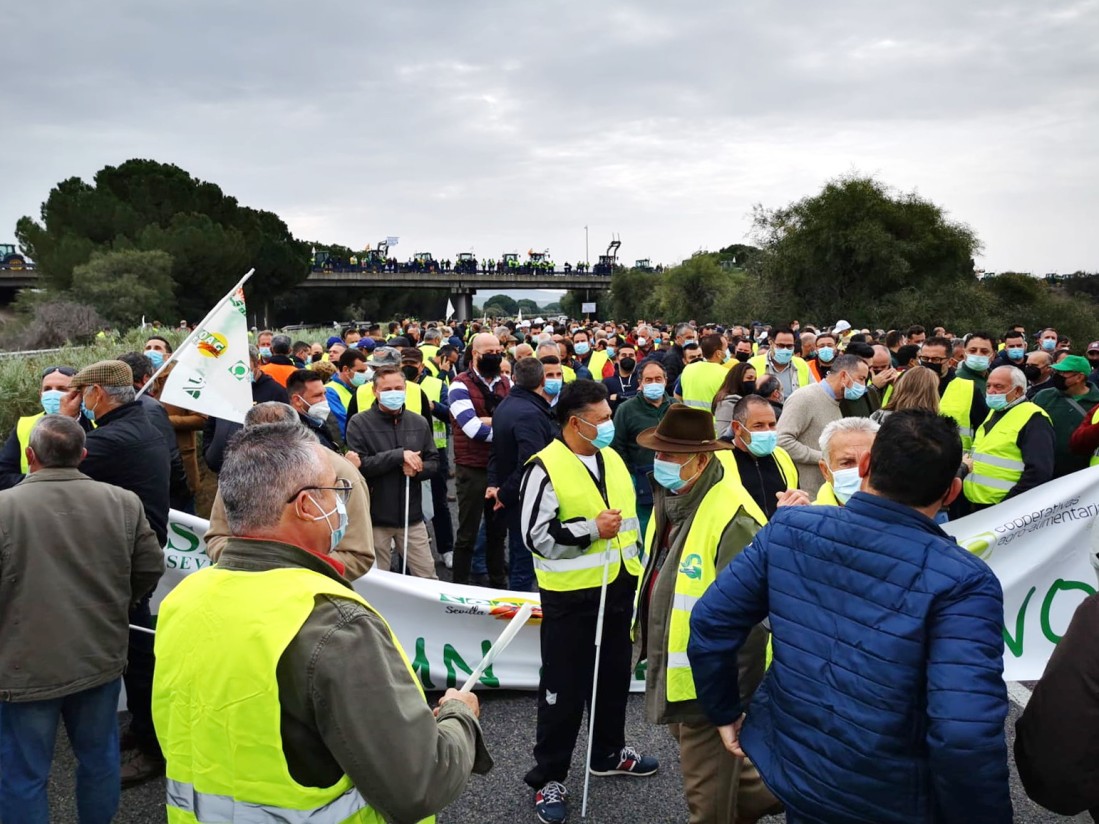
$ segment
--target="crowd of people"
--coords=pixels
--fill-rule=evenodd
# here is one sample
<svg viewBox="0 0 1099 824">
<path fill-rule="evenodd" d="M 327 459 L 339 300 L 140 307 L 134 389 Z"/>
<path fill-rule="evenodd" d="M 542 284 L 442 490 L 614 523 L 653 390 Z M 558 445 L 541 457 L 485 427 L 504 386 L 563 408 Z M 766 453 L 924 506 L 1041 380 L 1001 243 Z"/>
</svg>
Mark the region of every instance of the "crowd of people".
<svg viewBox="0 0 1099 824">
<path fill-rule="evenodd" d="M 242 424 L 164 405 L 158 399 L 173 349 L 166 337 L 151 335 L 143 349 L 80 369 L 54 365 L 41 375 L 41 412 L 20 419 L 0 455 L 0 821 L 47 821 L 46 786 L 57 723 L 64 720 L 78 761 L 77 803 L 81 821 L 110 821 L 119 803 L 119 788 L 166 773 L 171 821 L 233 820 L 421 821 L 455 800 L 471 773 L 491 768 L 475 695 L 450 690 L 431 708 L 400 644 L 382 617 L 349 584 L 373 569 L 541 595 L 541 659 L 533 765 L 525 777 L 540 822 L 568 819 L 568 774 L 586 706 L 596 697 L 589 769 L 594 776 L 650 776 L 660 764 L 627 742 L 625 717 L 631 671 L 644 664 L 646 717 L 676 739 L 691 822 L 749 822 L 784 809 L 789 822 L 1011 821 L 1002 655 L 1003 595 L 993 572 L 944 533 L 940 525 L 1099 462 L 1099 340 L 1080 348 L 1055 331 L 858 330 L 842 319 L 826 327 L 547 321 L 537 318 L 493 324 L 403 321 L 346 328 L 322 342 L 257 330 L 249 353 L 253 407 Z M 1099 811 L 1092 635 L 1095 596 L 1085 601 L 1019 725 L 1015 757 L 1030 796 L 1057 812 Z M 161 575 L 170 508 L 210 517 L 205 546 L 214 565 L 188 576 L 164 601 L 154 626 L 149 597 Z M 114 714 L 123 677 L 132 721 L 120 736 Z M 218 477 L 209 512 L 197 495 L 208 472 Z M 599 667 L 586 652 L 601 631 Z"/>
</svg>

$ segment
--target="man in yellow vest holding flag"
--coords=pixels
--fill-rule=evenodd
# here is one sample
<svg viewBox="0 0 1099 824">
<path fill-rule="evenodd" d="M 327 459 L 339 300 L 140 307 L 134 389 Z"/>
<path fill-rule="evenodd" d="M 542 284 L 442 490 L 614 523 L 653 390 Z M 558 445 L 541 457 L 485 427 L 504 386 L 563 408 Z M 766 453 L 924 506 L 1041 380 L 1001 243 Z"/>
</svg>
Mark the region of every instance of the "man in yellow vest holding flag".
<svg viewBox="0 0 1099 824">
<path fill-rule="evenodd" d="M 708 411 L 673 404 L 658 426 L 640 433 L 637 443 L 654 451 L 654 509 L 645 540 L 645 572 L 639 585 L 635 629 L 642 637 L 641 659 L 646 660 L 646 716 L 651 723 L 668 725 L 680 746 L 681 767 L 692 824 L 745 824 L 782 808 L 763 784 L 753 764 L 726 753 L 718 732 L 697 702 L 694 681 L 687 655 L 691 609 L 731 559 L 741 552 L 768 519 L 727 463 L 717 457 L 734 446 L 728 442 L 714 439 L 713 417 Z M 742 698 L 746 703 L 763 678 L 768 632 L 757 626 L 739 656 Z"/>
<path fill-rule="evenodd" d="M 523 779 L 535 792 L 535 810 L 542 824 L 559 824 L 567 819 L 567 792 L 564 785 L 586 705 L 597 682 L 589 771 L 594 775 L 648 776 L 658 771 L 658 761 L 625 745 L 625 719 L 632 652 L 630 629 L 634 592 L 642 569 L 633 480 L 623 461 L 610 446 L 615 431 L 607 391 L 603 384 L 581 378 L 561 389 L 556 406 L 561 435 L 531 459 L 521 484 L 523 538 L 533 557 L 543 613 L 540 637 L 542 661 L 534 755 L 536 764 Z M 598 624 L 603 580 L 607 582 L 603 615 L 599 672 L 595 672 L 593 642 Z"/>
<path fill-rule="evenodd" d="M 152 704 L 156 731 L 166 759 L 168 822 L 287 821 L 349 822 L 427 821 L 462 794 L 471 771 L 484 772 L 491 766 L 478 723 L 479 705 L 475 695 L 448 690 L 433 714 L 405 654 L 385 620 L 342 579 L 339 563 L 329 555 L 346 528 L 345 498 L 351 487 L 340 483 L 315 438 L 299 426 L 263 425 L 244 430 L 230 449 L 218 480 L 231 535 L 216 565 L 188 575 L 165 599 L 159 612 Z"/>
</svg>

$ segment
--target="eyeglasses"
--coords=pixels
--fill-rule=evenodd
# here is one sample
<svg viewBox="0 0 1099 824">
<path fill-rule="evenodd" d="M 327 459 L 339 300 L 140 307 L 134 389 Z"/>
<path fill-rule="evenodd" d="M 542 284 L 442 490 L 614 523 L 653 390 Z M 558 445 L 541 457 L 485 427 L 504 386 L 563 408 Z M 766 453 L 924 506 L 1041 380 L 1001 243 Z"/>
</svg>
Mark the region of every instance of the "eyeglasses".
<svg viewBox="0 0 1099 824">
<path fill-rule="evenodd" d="M 344 478 L 337 478 L 337 485 L 332 487 L 316 486 L 306 486 L 299 489 L 286 500 L 287 504 L 292 503 L 302 492 L 312 490 L 329 490 L 334 491 L 341 502 L 347 504 L 352 488 L 351 482 Z"/>
<path fill-rule="evenodd" d="M 926 365 L 934 365 L 939 366 L 946 362 L 948 358 L 942 357 L 920 357 L 920 363 Z"/>
<path fill-rule="evenodd" d="M 66 376 L 71 377 L 75 375 L 77 371 L 73 368 L 68 366 L 48 366 L 43 371 L 41 377 L 44 378 L 54 373 L 59 373 Z"/>
</svg>

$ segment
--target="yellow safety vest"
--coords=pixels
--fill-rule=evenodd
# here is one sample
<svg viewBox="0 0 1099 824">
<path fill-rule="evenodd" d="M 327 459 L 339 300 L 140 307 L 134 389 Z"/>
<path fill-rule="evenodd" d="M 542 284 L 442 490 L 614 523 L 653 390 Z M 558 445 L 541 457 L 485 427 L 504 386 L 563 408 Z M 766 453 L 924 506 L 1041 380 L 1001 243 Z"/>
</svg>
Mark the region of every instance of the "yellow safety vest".
<svg viewBox="0 0 1099 824">
<path fill-rule="evenodd" d="M 974 435 L 971 423 L 971 413 L 975 389 L 974 382 L 961 378 L 956 377 L 949 383 L 940 400 L 940 414 L 953 419 L 958 425 L 964 451 L 969 452 L 973 449 Z"/>
<path fill-rule="evenodd" d="M 977 430 L 973 445 L 973 470 L 964 480 L 964 495 L 970 502 L 983 505 L 1000 503 L 1021 478 L 1024 468 L 1023 456 L 1016 443 L 1020 430 L 1038 413 L 1050 421 L 1049 415 L 1042 408 L 1031 402 L 1025 401 L 1010 409 L 990 430 L 988 424 L 995 412 L 991 412 L 986 420 Z"/>
<path fill-rule="evenodd" d="M 697 697 L 687 650 L 690 634 L 690 616 L 695 605 L 717 577 L 716 556 L 721 537 L 731 520 L 741 508 L 762 527 L 767 523 L 766 516 L 736 478 L 726 472 L 720 481 L 707 492 L 694 515 L 683 549 L 676 578 L 668 635 L 666 688 L 668 701 L 687 701 Z M 656 539 L 656 518 L 651 518 L 646 533 L 646 559 L 652 556 Z"/>
<path fill-rule="evenodd" d="M 825 482 L 820 488 L 817 496 L 812 505 L 817 506 L 843 506 L 838 499 L 830 482 Z"/>
<path fill-rule="evenodd" d="M 421 379 L 420 386 L 430 401 L 437 404 L 441 401 L 444 383 L 436 377 L 426 376 Z M 434 442 L 438 449 L 445 450 L 447 445 L 447 428 L 445 423 L 432 415 L 432 427 Z"/>
<path fill-rule="evenodd" d="M 1089 463 L 1089 466 L 1094 466 L 1099 465 L 1099 449 L 1097 449 L 1093 455 Z M 1091 421 L 1092 425 L 1099 423 L 1099 407 L 1097 407 Z"/>
<path fill-rule="evenodd" d="M 773 454 L 788 490 L 798 489 L 799 475 L 795 465 L 788 453 L 782 447 L 776 447 Z M 738 464 L 732 450 L 722 450 L 715 453 L 727 471 L 737 483 L 741 483 Z"/>
<path fill-rule="evenodd" d="M 576 372 L 569 366 L 561 364 L 563 373 L 563 383 L 570 383 L 576 381 Z"/>
<path fill-rule="evenodd" d="M 423 407 L 422 398 L 422 393 L 419 389 L 419 385 L 406 381 L 406 410 L 418 414 L 422 414 Z M 374 405 L 375 399 L 373 384 L 368 382 L 356 390 L 357 410 L 362 413 Z"/>
<path fill-rule="evenodd" d="M 798 388 L 809 385 L 815 381 L 810 372 L 808 363 L 802 358 L 794 356 L 788 367 L 794 367 L 798 378 Z M 768 356 L 765 354 L 751 358 L 748 362 L 757 371 L 757 383 L 761 381 L 766 374 L 766 370 L 768 363 Z"/>
<path fill-rule="evenodd" d="M 895 384 L 895 382 L 887 386 L 886 389 L 882 395 L 882 399 L 881 404 L 884 408 L 888 403 L 892 396 Z"/>
<path fill-rule="evenodd" d="M 610 359 L 606 352 L 602 350 L 596 350 L 591 354 L 588 365 L 588 368 L 592 375 L 592 379 L 597 382 L 601 382 L 603 378 L 602 374 L 604 366 L 608 363 Z"/>
<path fill-rule="evenodd" d="M 342 402 L 344 407 L 345 412 L 349 408 L 352 397 L 352 391 L 341 382 L 334 379 L 325 384 L 326 390 L 330 388 L 335 392 Z"/>
<path fill-rule="evenodd" d="M 697 361 L 684 368 L 680 376 L 683 402 L 689 406 L 711 412 L 713 400 L 728 375 L 728 371 L 723 365 L 704 361 Z"/>
<path fill-rule="evenodd" d="M 26 454 L 26 450 L 29 445 L 29 441 L 32 429 L 39 420 L 45 416 L 45 412 L 41 412 L 36 415 L 21 417 L 18 420 L 16 428 L 17 437 L 20 451 L 20 465 L 21 473 L 25 475 L 29 473 L 29 466 Z"/>
<path fill-rule="evenodd" d="M 632 478 L 622 459 L 609 447 L 601 450 L 608 500 L 604 499 L 595 481 L 587 468 L 563 441 L 556 439 L 530 459 L 544 466 L 558 500 L 558 519 L 563 522 L 579 519 L 593 520 L 605 509 L 621 509 L 622 522 L 618 535 L 611 540 L 595 539 L 579 557 L 551 560 L 533 553 L 535 573 L 540 588 L 552 591 L 571 591 L 601 587 L 604 563 L 608 566 L 607 581 L 615 581 L 623 562 L 630 575 L 641 575 L 639 523 L 636 512 L 636 499 Z"/>
<path fill-rule="evenodd" d="M 152 689 L 152 714 L 166 761 L 168 822 L 175 824 L 221 821 L 309 821 L 364 824 L 382 824 L 385 819 L 371 808 L 346 774 L 330 787 L 309 787 L 292 779 L 282 748 L 281 711 L 276 670 L 281 657 L 314 608 L 315 596 L 322 594 L 354 601 L 374 611 L 358 593 L 316 572 L 289 568 L 258 572 L 233 572 L 214 566 L 188 575 L 164 600 L 160 608 L 155 643 L 157 662 Z M 412 680 L 423 691 L 396 637 L 386 626 Z"/>
<path fill-rule="evenodd" d="M 426 364 L 431 360 L 429 359 L 436 356 L 440 347 L 433 344 L 421 344 L 419 348 L 423 355 L 424 363 Z"/>
</svg>

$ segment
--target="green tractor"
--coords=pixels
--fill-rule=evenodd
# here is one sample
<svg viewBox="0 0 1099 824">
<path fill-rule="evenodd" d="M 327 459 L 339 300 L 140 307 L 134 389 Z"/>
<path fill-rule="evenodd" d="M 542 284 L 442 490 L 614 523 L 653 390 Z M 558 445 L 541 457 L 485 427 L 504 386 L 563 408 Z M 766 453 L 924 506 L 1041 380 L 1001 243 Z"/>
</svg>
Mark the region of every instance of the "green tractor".
<svg viewBox="0 0 1099 824">
<path fill-rule="evenodd" d="M 478 270 L 478 260 L 473 252 L 461 252 L 457 254 L 456 260 L 453 265 L 453 269 L 456 273 L 463 274 L 475 274 Z"/>
</svg>

